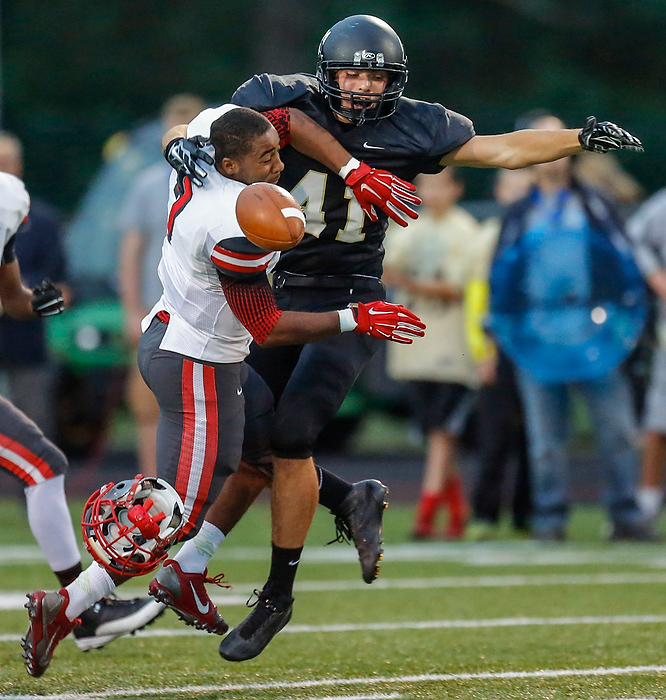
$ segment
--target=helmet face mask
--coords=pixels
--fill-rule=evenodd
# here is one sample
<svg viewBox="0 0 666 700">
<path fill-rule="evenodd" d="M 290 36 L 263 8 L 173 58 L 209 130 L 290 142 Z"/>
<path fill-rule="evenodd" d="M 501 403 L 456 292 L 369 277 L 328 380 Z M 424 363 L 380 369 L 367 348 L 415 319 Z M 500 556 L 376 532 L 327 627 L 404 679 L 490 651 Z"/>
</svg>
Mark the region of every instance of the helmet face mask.
<svg viewBox="0 0 666 700">
<path fill-rule="evenodd" d="M 346 120 L 359 124 L 389 117 L 394 113 L 408 78 L 407 59 L 400 39 L 393 29 L 384 21 L 369 15 L 356 15 L 342 20 L 332 27 L 321 40 L 318 51 L 317 76 L 321 90 L 334 113 Z M 388 83 L 383 93 L 362 93 L 341 90 L 336 78 L 337 72 L 344 69 L 353 70 L 373 70 L 387 72 Z"/>
<path fill-rule="evenodd" d="M 167 550 L 175 541 L 183 523 L 183 504 L 175 489 L 162 479 L 138 475 L 132 480 L 107 484 L 92 494 L 83 509 L 82 528 L 84 542 L 91 556 L 109 571 L 126 576 L 139 576 L 153 571 L 167 555 Z"/>
</svg>

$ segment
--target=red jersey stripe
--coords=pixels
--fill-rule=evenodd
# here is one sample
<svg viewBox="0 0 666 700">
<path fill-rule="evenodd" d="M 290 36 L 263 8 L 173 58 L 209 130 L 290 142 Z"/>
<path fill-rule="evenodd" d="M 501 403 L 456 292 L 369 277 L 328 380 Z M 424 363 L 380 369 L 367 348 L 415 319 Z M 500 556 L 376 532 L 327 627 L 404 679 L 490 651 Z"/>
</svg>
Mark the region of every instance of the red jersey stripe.
<svg viewBox="0 0 666 700">
<path fill-rule="evenodd" d="M 226 261 L 221 261 L 211 257 L 214 264 L 222 270 L 225 271 L 225 270 L 250 274 L 261 272 L 267 268 L 270 260 L 263 264 L 252 267 L 236 265 Z"/>
</svg>

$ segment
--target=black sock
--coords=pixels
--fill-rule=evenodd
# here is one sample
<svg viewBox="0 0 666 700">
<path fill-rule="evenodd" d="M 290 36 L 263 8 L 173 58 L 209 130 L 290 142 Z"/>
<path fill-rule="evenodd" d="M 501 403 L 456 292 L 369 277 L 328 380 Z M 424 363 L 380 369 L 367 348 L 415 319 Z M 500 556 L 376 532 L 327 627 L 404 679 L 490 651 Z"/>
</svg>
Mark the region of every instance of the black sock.
<svg viewBox="0 0 666 700">
<path fill-rule="evenodd" d="M 60 583 L 61 587 L 65 587 L 74 581 L 82 571 L 82 566 L 80 562 L 70 568 L 62 571 L 54 572 Z"/>
<path fill-rule="evenodd" d="M 268 580 L 265 589 L 268 588 L 274 594 L 292 596 L 294 582 L 303 547 L 291 549 L 282 548 L 272 543 L 272 554 L 271 567 Z"/>
<path fill-rule="evenodd" d="M 319 503 L 335 513 L 339 513 L 339 507 L 346 497 L 351 491 L 352 485 L 328 471 L 316 465 L 318 473 L 320 486 L 319 495 Z"/>
</svg>

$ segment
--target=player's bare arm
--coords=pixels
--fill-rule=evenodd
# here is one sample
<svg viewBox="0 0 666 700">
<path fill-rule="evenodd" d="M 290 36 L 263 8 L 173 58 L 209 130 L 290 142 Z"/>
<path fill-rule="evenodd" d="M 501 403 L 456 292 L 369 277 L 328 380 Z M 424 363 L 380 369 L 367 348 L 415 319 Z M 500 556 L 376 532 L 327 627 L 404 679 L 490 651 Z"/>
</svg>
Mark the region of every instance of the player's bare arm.
<svg viewBox="0 0 666 700">
<path fill-rule="evenodd" d="M 23 285 L 18 261 L 14 260 L 13 262 L 0 265 L 0 300 L 3 312 L 13 318 L 22 319 L 34 318 L 35 314 L 32 308 L 32 301 L 33 295 L 31 291 Z"/>
<path fill-rule="evenodd" d="M 440 161 L 442 165 L 450 165 L 480 167 L 499 167 L 509 169 L 518 169 L 571 156 L 586 150 L 598 153 L 603 153 L 613 150 L 629 150 L 639 152 L 643 151 L 642 142 L 625 130 L 610 122 L 598 122 L 595 117 L 588 117 L 584 129 L 538 130 L 522 130 L 505 134 L 485 136 L 475 136 L 461 146 L 447 154 Z"/>
</svg>

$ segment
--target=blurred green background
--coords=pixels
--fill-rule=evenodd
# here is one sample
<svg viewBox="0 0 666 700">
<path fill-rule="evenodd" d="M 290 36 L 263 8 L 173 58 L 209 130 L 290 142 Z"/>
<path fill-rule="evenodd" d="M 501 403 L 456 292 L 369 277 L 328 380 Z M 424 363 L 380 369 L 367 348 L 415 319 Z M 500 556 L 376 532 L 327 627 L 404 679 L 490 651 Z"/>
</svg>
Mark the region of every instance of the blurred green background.
<svg viewBox="0 0 666 700">
<path fill-rule="evenodd" d="M 45 198 L 71 214 L 101 162 L 103 145 L 111 135 L 155 116 L 165 99 L 176 92 L 192 91 L 217 104 L 227 100 L 236 86 L 256 72 L 314 71 L 317 45 L 326 28 L 347 15 L 361 13 L 376 14 L 392 24 L 403 39 L 411 67 L 406 95 L 439 102 L 472 118 L 479 133 L 508 131 L 519 113 L 537 106 L 555 110 L 572 126 L 581 125 L 589 113 L 617 122 L 643 138 L 647 152 L 641 157 L 622 157 L 622 162 L 650 193 L 666 183 L 666 144 L 661 136 L 666 120 L 666 97 L 663 90 L 665 70 L 666 1 L 658 0 L 392 0 L 352 2 L 337 0 L 243 0 L 190 0 L 185 3 L 172 0 L 105 0 L 96 4 L 79 0 L 1 0 L 2 34 L 3 126 L 19 135 L 26 145 L 26 180 L 33 194 Z M 487 195 L 487 173 L 469 177 L 468 197 Z"/>
</svg>

